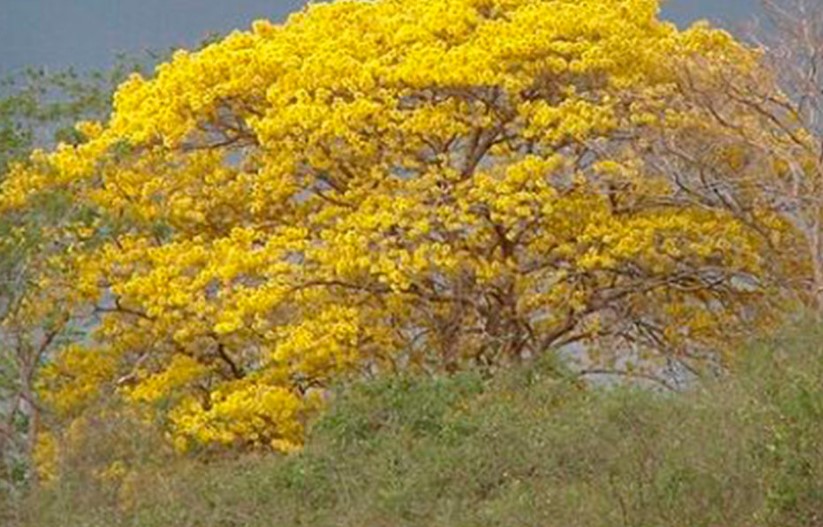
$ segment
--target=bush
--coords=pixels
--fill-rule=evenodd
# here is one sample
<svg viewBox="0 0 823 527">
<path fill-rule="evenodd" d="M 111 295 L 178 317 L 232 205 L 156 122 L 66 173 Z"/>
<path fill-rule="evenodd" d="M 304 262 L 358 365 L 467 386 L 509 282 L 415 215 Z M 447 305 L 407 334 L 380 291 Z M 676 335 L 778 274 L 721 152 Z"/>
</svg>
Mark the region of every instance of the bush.
<svg viewBox="0 0 823 527">
<path fill-rule="evenodd" d="M 523 526 L 802 526 L 821 525 L 823 504 L 823 331 L 814 328 L 749 349 L 736 375 L 714 381 L 687 393 L 665 393 L 629 386 L 586 386 L 549 360 L 507 372 L 490 382 L 470 373 L 448 378 L 391 378 L 340 388 L 329 412 L 314 425 L 304 452 L 281 457 L 247 457 L 204 464 L 181 461 L 174 465 L 135 473 L 129 502 L 103 500 L 76 499 L 80 487 L 63 483 L 42 490 L 28 502 L 24 526 L 272 526 Z"/>
</svg>

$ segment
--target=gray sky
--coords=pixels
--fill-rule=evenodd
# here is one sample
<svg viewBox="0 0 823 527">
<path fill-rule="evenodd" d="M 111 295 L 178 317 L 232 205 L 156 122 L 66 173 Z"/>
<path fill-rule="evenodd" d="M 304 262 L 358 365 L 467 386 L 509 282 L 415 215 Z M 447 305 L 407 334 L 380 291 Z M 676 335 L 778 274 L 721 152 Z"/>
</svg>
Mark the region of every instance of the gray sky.
<svg viewBox="0 0 823 527">
<path fill-rule="evenodd" d="M 110 66 L 118 53 L 136 54 L 145 49 L 166 50 L 172 47 L 192 47 L 213 32 L 224 33 L 236 28 L 246 28 L 255 18 L 281 19 L 304 4 L 306 0 L 0 0 L 0 74 L 6 74 L 26 66 L 43 66 L 53 70 L 73 66 L 80 70 L 104 68 Z M 729 26 L 753 16 L 757 0 L 668 0 L 663 15 L 682 25 L 698 18 L 707 18 Z"/>
</svg>

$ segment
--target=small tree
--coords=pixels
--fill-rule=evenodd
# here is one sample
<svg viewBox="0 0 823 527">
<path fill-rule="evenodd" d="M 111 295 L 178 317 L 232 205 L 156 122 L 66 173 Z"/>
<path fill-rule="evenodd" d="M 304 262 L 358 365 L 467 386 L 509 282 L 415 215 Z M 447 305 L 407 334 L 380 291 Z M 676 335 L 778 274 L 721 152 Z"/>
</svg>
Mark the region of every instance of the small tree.
<svg viewBox="0 0 823 527">
<path fill-rule="evenodd" d="M 49 351 L 64 339 L 69 320 L 57 305 L 45 304 L 35 309 L 30 294 L 51 263 L 50 257 L 65 249 L 48 236 L 48 232 L 80 213 L 66 196 L 55 195 L 30 202 L 26 210 L 17 215 L 0 217 L 0 487 L 0 494 L 11 492 L 35 476 L 29 467 L 36 447 L 42 406 L 35 388 L 37 374 Z M 29 69 L 0 83 L 0 181 L 6 178 L 8 169 L 20 170 L 36 147 L 53 148 L 57 143 L 76 144 L 84 139 L 74 125 L 82 119 L 104 119 L 110 113 L 112 92 L 127 74 L 139 68 L 139 61 L 122 58 L 112 70 L 81 75 L 71 70 L 52 73 L 36 69 Z"/>
</svg>

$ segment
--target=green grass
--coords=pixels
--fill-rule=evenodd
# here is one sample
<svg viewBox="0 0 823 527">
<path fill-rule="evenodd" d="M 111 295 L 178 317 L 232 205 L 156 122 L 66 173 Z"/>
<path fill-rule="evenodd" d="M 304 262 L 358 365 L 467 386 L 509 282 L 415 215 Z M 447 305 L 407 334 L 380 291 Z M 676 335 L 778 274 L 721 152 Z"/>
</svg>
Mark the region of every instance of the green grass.
<svg viewBox="0 0 823 527">
<path fill-rule="evenodd" d="M 24 527 L 76 526 L 203 527 L 310 526 L 314 527 L 625 526 L 776 526 L 783 527 L 823 525 L 823 331 L 812 329 L 750 349 L 735 375 L 684 394 L 670 394 L 628 387 L 586 388 L 548 360 L 512 371 L 490 382 L 469 373 L 446 379 L 395 378 L 354 385 L 339 391 L 331 410 L 313 427 L 305 452 L 295 455 L 226 459 L 205 464 L 188 461 L 150 465 L 118 489 L 77 473 L 66 475 L 61 484 L 41 490 L 27 502 L 19 522 Z"/>
</svg>

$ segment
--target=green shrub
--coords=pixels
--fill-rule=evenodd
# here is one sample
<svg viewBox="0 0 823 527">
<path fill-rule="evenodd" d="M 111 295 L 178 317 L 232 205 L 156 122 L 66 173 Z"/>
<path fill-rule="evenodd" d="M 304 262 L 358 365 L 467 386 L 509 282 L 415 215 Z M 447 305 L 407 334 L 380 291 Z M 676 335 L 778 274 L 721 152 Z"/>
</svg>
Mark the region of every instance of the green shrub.
<svg viewBox="0 0 823 527">
<path fill-rule="evenodd" d="M 184 461 L 143 471 L 132 478 L 130 500 L 114 502 L 79 486 L 77 481 L 43 489 L 27 503 L 25 526 L 262 526 L 425 526 L 429 527 L 496 526 L 767 526 L 784 527 L 821 525 L 823 504 L 823 331 L 814 328 L 750 348 L 735 374 L 684 393 L 664 393 L 631 386 L 587 386 L 552 361 L 542 361 L 507 372 L 490 381 L 469 373 L 450 378 L 392 378 L 356 384 L 339 389 L 328 413 L 314 425 L 304 452 L 286 457 L 248 457 L 205 464 Z"/>
</svg>

